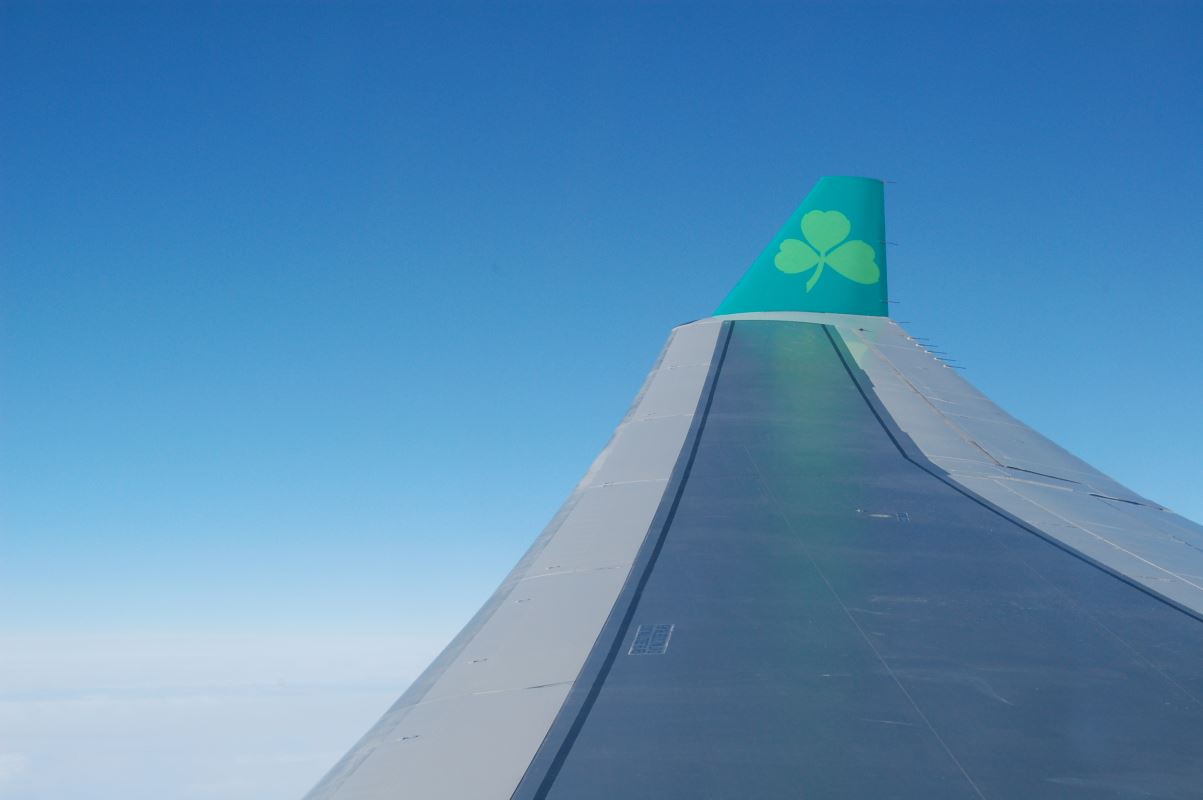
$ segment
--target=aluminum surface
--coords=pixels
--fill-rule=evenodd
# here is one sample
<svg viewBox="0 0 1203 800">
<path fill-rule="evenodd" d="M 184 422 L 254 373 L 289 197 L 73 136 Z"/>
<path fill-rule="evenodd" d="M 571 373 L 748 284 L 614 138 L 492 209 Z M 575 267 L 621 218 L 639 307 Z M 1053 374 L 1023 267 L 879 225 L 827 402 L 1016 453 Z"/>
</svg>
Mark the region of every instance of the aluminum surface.
<svg viewBox="0 0 1203 800">
<path fill-rule="evenodd" d="M 907 334 L 901 326 L 886 318 L 829 314 L 759 313 L 734 315 L 721 319 L 811 322 L 834 325 L 890 415 L 927 458 L 947 472 L 958 483 L 1093 560 L 1124 575 L 1199 615 L 1203 610 L 1203 527 L 1128 489 L 1006 413 Z"/>
</svg>

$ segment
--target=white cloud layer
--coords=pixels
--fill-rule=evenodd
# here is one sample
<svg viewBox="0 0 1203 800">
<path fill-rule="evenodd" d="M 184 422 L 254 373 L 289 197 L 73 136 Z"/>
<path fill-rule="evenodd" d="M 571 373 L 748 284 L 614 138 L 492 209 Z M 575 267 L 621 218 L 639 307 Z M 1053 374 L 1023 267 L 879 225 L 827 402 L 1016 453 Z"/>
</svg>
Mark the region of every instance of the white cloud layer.
<svg viewBox="0 0 1203 800">
<path fill-rule="evenodd" d="M 377 719 L 446 642 L 441 636 L 404 640 L 392 633 L 375 636 L 251 637 L 208 636 L 98 637 L 0 637 L 0 798 L 7 800 L 163 800 L 298 800 L 362 733 Z"/>
</svg>

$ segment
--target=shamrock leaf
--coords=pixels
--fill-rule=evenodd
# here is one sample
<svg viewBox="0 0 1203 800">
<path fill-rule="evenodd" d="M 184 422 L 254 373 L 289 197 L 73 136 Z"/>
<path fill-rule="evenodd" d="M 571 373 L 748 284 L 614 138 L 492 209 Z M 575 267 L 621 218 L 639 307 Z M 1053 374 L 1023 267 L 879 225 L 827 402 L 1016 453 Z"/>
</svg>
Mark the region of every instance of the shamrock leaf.
<svg viewBox="0 0 1203 800">
<path fill-rule="evenodd" d="M 875 252 L 871 246 L 861 240 L 853 240 L 847 242 L 827 255 L 827 263 L 840 274 L 849 279 L 862 284 L 873 284 L 878 282 L 880 278 L 880 270 L 875 261 Z"/>
<path fill-rule="evenodd" d="M 847 217 L 837 211 L 824 212 L 816 210 L 808 213 L 802 219 L 801 228 L 808 241 L 821 253 L 825 253 L 838 245 L 847 238 L 851 230 L 851 224 Z"/>
<path fill-rule="evenodd" d="M 781 243 L 779 252 L 774 259 L 774 263 L 780 271 L 790 274 L 798 273 L 814 267 L 818 262 L 820 257 L 810 246 L 796 239 L 787 239 Z"/>
<path fill-rule="evenodd" d="M 880 281 L 880 269 L 876 263 L 876 252 L 872 246 L 861 240 L 845 241 L 851 232 L 851 223 L 842 212 L 813 210 L 804 215 L 800 227 L 806 240 L 786 239 L 780 245 L 774 263 L 778 270 L 788 274 L 794 274 L 814 269 L 804 287 L 809 293 L 821 276 L 825 266 L 829 265 L 842 276 L 861 284 L 872 284 Z"/>
</svg>

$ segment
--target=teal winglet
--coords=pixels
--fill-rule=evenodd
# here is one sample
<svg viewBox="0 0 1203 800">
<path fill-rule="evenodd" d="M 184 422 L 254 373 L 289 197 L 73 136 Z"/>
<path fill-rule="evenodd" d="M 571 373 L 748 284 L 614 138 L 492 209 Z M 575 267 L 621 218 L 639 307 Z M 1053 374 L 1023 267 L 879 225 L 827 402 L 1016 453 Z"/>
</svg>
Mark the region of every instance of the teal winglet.
<svg viewBox="0 0 1203 800">
<path fill-rule="evenodd" d="M 762 311 L 807 311 L 879 316 L 888 316 L 884 212 L 884 186 L 880 180 L 855 177 L 825 177 L 820 179 L 787 223 L 754 262 L 716 311 L 716 315 Z"/>
</svg>

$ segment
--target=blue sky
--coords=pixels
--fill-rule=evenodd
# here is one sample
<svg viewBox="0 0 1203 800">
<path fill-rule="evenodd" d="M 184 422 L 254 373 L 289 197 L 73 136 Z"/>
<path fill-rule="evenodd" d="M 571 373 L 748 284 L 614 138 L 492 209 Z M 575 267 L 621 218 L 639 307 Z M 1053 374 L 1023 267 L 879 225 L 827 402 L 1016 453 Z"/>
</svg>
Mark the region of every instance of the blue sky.
<svg viewBox="0 0 1203 800">
<path fill-rule="evenodd" d="M 709 314 L 821 174 L 858 174 L 886 178 L 894 316 L 959 359 L 969 379 L 1014 414 L 1125 484 L 1197 520 L 1203 519 L 1202 339 L 1203 9 L 1198 3 L 914 4 L 220 4 L 61 5 L 8 3 L 0 14 L 0 652 L 0 797 L 286 798 L 300 794 L 377 715 L 481 603 L 567 495 L 618 422 L 672 325 Z M 98 757 L 95 742 L 117 719 L 127 726 Z M 84 720 L 64 744 L 66 720 Z"/>
</svg>

